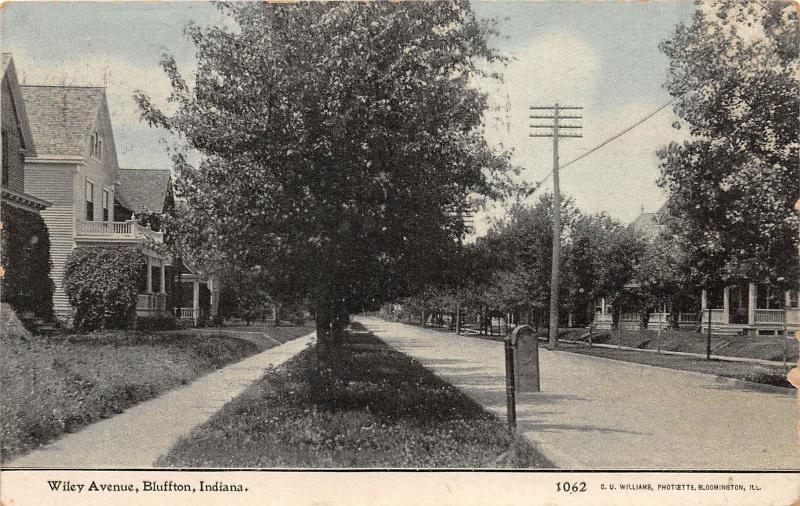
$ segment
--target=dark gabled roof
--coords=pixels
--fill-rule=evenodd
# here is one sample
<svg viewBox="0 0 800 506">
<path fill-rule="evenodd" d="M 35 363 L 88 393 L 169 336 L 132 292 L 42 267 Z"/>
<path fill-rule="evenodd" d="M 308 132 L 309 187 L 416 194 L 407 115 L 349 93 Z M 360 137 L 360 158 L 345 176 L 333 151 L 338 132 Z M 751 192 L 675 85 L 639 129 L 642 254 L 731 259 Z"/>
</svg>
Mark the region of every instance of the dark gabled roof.
<svg viewBox="0 0 800 506">
<path fill-rule="evenodd" d="M 657 214 L 655 213 L 643 213 L 632 222 L 629 226 L 647 238 L 655 238 L 661 231 L 661 226 L 658 221 Z"/>
<path fill-rule="evenodd" d="M 26 85 L 20 87 L 29 119 L 31 129 L 39 154 L 56 155 L 83 156 L 88 152 L 89 135 L 95 124 L 99 109 L 105 100 L 105 89 L 100 87 L 56 86 L 32 86 Z"/>
<path fill-rule="evenodd" d="M 634 220 L 630 225 L 630 227 L 646 237 L 651 239 L 656 237 L 666 230 L 665 219 L 667 216 L 667 206 L 665 203 L 657 212 L 649 213 L 643 213 Z"/>
<path fill-rule="evenodd" d="M 2 72 L 5 73 L 9 66 L 10 65 L 12 65 L 13 59 L 12 54 L 10 53 L 2 53 Z"/>
<path fill-rule="evenodd" d="M 170 170 L 128 169 L 118 169 L 119 181 L 115 197 L 121 206 L 137 214 L 145 211 L 156 213 L 163 213 L 171 183 Z"/>
<path fill-rule="evenodd" d="M 12 105 L 19 125 L 19 129 L 26 151 L 26 156 L 36 156 L 37 153 L 30 126 L 28 116 L 18 81 L 12 55 L 9 53 L 2 53 L 2 77 L 7 80 L 12 98 L 13 103 Z"/>
</svg>

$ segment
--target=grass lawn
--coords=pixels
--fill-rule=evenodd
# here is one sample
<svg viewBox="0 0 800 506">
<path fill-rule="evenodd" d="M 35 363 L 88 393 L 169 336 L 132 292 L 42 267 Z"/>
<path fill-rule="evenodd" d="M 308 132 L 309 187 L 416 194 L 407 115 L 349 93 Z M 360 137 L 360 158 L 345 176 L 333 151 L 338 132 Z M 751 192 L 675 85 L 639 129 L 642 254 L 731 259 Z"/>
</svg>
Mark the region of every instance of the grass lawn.
<svg viewBox="0 0 800 506">
<path fill-rule="evenodd" d="M 782 364 L 770 365 L 714 360 L 714 355 L 757 358 L 769 360 L 782 360 L 784 336 L 712 336 L 712 361 L 704 358 L 669 355 L 601 347 L 588 347 L 588 339 L 579 339 L 586 333 L 586 329 L 559 329 L 560 339 L 584 341 L 576 344 L 562 342 L 558 345 L 560 350 L 637 363 L 722 376 L 758 383 L 794 389 L 786 378 L 789 369 L 796 364 L 798 357 L 798 341 L 791 338 L 787 343 L 788 366 L 783 368 Z M 622 345 L 642 349 L 657 349 L 657 331 L 639 329 L 635 330 L 624 330 L 619 334 L 612 334 L 607 331 L 593 334 L 593 343 L 616 345 L 620 335 Z M 707 335 L 685 330 L 662 331 L 662 350 L 687 352 L 705 354 Z M 469 334 L 473 337 L 501 342 L 505 336 Z M 452 332 L 447 328 L 426 328 L 443 332 Z M 547 329 L 542 329 L 539 336 L 546 336 Z M 539 345 L 544 346 L 544 341 Z"/>
<path fill-rule="evenodd" d="M 287 325 L 274 326 L 270 323 L 257 322 L 250 325 L 227 325 L 223 327 L 211 327 L 199 329 L 190 329 L 167 332 L 171 335 L 218 335 L 235 336 L 241 339 L 251 342 L 257 346 L 259 351 L 263 351 L 277 345 L 309 334 L 315 331 L 314 324 L 294 325 Z"/>
<path fill-rule="evenodd" d="M 347 333 L 343 353 L 343 377 L 345 384 L 335 406 L 315 404 L 310 395 L 309 385 L 314 364 L 313 349 L 306 350 L 277 370 L 271 371 L 208 421 L 179 442 L 155 465 L 180 467 L 333 468 L 465 468 L 510 467 L 535 468 L 554 466 L 524 441 L 514 438 L 515 452 L 507 453 L 512 441 L 505 425 L 456 389 L 438 378 L 413 359 L 392 349 L 370 334 L 359 331 Z"/>
<path fill-rule="evenodd" d="M 154 332 L 108 331 L 99 333 L 48 338 L 40 337 L 25 339 L 3 336 L 0 345 L 0 461 L 5 461 L 55 439 L 61 435 L 120 412 L 128 407 L 182 384 L 186 384 L 203 374 L 253 354 L 259 349 L 255 344 L 229 335 L 182 335 Z"/>
<path fill-rule="evenodd" d="M 712 335 L 712 355 L 753 358 L 776 361 L 782 361 L 785 346 L 788 362 L 796 362 L 798 358 L 798 341 L 793 338 L 786 339 L 782 336 L 740 336 Z M 646 329 L 625 329 L 619 335 L 608 331 L 596 332 L 593 336 L 593 343 L 599 343 L 617 345 L 619 337 L 623 346 L 645 349 L 658 349 L 658 331 Z M 661 346 L 662 350 L 705 354 L 706 350 L 707 335 L 693 330 L 663 330 L 661 334 Z M 568 338 L 575 339 L 585 335 L 587 331 L 583 330 L 574 333 Z M 586 342 L 585 336 L 582 340 Z"/>
<path fill-rule="evenodd" d="M 713 359 L 709 361 L 704 358 L 661 354 L 609 348 L 587 347 L 589 345 L 561 343 L 559 347 L 560 351 L 566 351 L 630 362 L 717 375 L 752 382 L 790 388 L 794 388 L 785 378 L 790 368 L 795 364 L 790 363 L 786 368 L 781 365 L 771 366 L 751 363 L 723 361 Z"/>
</svg>

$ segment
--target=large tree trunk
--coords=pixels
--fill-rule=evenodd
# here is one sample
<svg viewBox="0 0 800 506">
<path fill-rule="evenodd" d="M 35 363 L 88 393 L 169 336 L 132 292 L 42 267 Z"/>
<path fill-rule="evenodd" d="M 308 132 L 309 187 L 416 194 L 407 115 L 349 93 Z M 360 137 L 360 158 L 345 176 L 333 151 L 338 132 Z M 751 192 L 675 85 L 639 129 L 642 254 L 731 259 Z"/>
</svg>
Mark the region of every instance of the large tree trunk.
<svg viewBox="0 0 800 506">
<path fill-rule="evenodd" d="M 317 337 L 315 350 L 316 360 L 316 374 L 312 382 L 312 394 L 317 402 L 330 403 L 335 402 L 338 395 L 339 385 L 342 380 L 342 350 L 344 338 L 344 332 L 349 322 L 349 314 L 341 309 L 333 310 L 326 304 L 318 304 L 315 314 L 315 322 Z"/>
<path fill-rule="evenodd" d="M 276 302 L 273 305 L 273 326 L 279 326 L 280 322 L 280 304 Z"/>
<path fill-rule="evenodd" d="M 325 403 L 333 401 L 335 397 L 335 371 L 333 327 L 330 311 L 323 307 L 317 307 L 315 313 L 316 339 L 315 353 L 316 365 L 314 373 L 310 379 L 311 383 L 312 396 L 315 401 Z"/>
</svg>

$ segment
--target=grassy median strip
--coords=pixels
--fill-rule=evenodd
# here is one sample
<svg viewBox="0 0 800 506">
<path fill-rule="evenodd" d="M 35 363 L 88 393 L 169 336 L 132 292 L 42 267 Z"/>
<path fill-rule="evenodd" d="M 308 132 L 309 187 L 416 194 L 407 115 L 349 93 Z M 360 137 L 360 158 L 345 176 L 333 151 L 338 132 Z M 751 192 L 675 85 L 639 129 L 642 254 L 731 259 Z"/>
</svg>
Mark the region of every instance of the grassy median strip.
<svg viewBox="0 0 800 506">
<path fill-rule="evenodd" d="M 503 424 L 455 388 L 438 378 L 413 359 L 392 349 L 370 334 L 363 332 L 348 332 L 343 351 L 343 378 L 345 382 L 335 406 L 317 404 L 312 400 L 309 387 L 314 365 L 313 349 L 308 349 L 277 370 L 271 371 L 207 422 L 177 444 L 157 465 L 182 467 L 335 468 L 471 468 L 504 467 L 538 468 L 554 466 L 523 440 L 513 439 L 514 452 L 509 452 L 512 440 Z"/>
<path fill-rule="evenodd" d="M 186 384 L 203 374 L 255 353 L 258 349 L 255 344 L 229 335 L 176 335 L 164 333 L 110 331 L 98 333 L 50 338 L 39 337 L 26 340 L 4 337 L 0 346 L 0 460 L 5 461 L 55 439 L 61 435 L 120 412 L 128 407 L 182 384 Z"/>
</svg>

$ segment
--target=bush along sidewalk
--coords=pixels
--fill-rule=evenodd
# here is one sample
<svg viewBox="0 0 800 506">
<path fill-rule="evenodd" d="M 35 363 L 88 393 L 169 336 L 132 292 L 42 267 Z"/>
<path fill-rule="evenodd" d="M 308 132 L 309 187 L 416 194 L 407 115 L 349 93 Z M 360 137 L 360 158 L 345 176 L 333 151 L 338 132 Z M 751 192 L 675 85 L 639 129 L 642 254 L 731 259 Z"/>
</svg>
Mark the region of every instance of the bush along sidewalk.
<svg viewBox="0 0 800 506">
<path fill-rule="evenodd" d="M 157 465 L 200 467 L 429 468 L 489 468 L 496 467 L 545 468 L 554 466 L 520 438 L 511 436 L 505 425 L 455 388 L 438 378 L 413 359 L 392 349 L 369 333 L 348 331 L 343 345 L 338 394 L 334 402 L 316 403 L 311 392 L 315 375 L 313 349 L 308 349 L 277 370 L 271 372 L 175 446 Z"/>
</svg>

